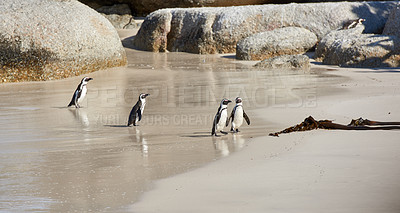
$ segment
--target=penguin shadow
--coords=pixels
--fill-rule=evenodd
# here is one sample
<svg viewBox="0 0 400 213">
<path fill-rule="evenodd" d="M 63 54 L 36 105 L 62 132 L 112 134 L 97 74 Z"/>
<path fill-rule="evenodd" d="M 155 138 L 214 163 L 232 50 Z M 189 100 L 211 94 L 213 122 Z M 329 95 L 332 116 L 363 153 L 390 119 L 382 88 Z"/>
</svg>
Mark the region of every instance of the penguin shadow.
<svg viewBox="0 0 400 213">
<path fill-rule="evenodd" d="M 195 138 L 199 138 L 214 137 L 211 134 L 211 132 L 194 132 L 191 134 L 187 135 L 183 135 L 180 137 L 186 137 Z"/>
<path fill-rule="evenodd" d="M 77 109 L 75 107 L 61 106 L 55 106 L 50 108 L 57 109 Z"/>
<path fill-rule="evenodd" d="M 126 128 L 131 126 L 123 125 L 103 125 L 106 127 L 122 128 Z"/>
</svg>

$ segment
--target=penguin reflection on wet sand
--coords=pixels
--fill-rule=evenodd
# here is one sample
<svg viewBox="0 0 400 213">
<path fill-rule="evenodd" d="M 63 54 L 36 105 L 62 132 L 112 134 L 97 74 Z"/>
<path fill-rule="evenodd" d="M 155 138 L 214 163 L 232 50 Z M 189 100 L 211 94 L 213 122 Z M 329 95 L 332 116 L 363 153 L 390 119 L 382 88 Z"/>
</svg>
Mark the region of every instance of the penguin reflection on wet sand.
<svg viewBox="0 0 400 213">
<path fill-rule="evenodd" d="M 83 100 L 85 97 L 87 93 L 87 89 L 86 87 L 87 83 L 91 80 L 93 80 L 93 78 L 85 77 L 81 80 L 81 82 L 78 86 L 74 93 L 72 98 L 68 106 L 69 107 L 73 105 L 77 108 L 80 108 L 80 105 L 79 105 Z"/>
<path fill-rule="evenodd" d="M 217 132 L 219 131 L 224 134 L 228 134 L 227 133 L 222 131 L 225 126 L 226 121 L 227 117 L 227 105 L 233 101 L 224 98 L 221 102 L 217 112 L 214 119 L 212 130 L 212 137 L 213 135 L 217 136 Z"/>
<path fill-rule="evenodd" d="M 246 113 L 245 112 L 242 105 L 242 99 L 239 97 L 238 96 L 235 100 L 236 104 L 232 111 L 230 115 L 227 119 L 226 122 L 226 126 L 230 125 L 229 124 L 230 119 L 232 119 L 231 122 L 231 131 L 235 133 L 239 132 L 239 130 L 238 128 L 242 125 L 243 121 L 244 118 L 249 126 L 250 124 L 250 120 Z"/>
<path fill-rule="evenodd" d="M 135 126 L 137 126 L 137 122 L 140 121 L 143 115 L 144 108 L 146 104 L 146 97 L 150 95 L 151 94 L 147 94 L 141 93 L 139 96 L 137 103 L 135 104 L 130 113 L 127 126 L 129 126 L 133 124 Z"/>
</svg>

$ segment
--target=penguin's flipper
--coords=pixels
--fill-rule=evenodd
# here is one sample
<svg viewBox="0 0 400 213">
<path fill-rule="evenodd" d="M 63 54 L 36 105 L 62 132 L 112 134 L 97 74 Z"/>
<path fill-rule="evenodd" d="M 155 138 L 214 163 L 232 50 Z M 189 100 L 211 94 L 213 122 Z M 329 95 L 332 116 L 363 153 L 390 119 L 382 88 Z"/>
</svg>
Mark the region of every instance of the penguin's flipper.
<svg viewBox="0 0 400 213">
<path fill-rule="evenodd" d="M 216 126 L 216 124 L 219 122 L 217 120 L 219 116 L 218 114 L 220 113 L 218 111 L 217 114 L 215 116 L 213 123 L 212 131 L 211 135 L 214 136 L 212 135 L 216 135 L 216 130 L 215 132 Z"/>
<path fill-rule="evenodd" d="M 138 121 L 140 121 L 142 117 L 141 109 L 139 107 L 138 111 L 137 109 Z"/>
<path fill-rule="evenodd" d="M 248 125 L 250 125 L 250 120 L 248 116 L 247 115 L 243 109 L 243 116 L 245 119 Z"/>
<path fill-rule="evenodd" d="M 77 89 L 75 93 L 75 98 L 76 102 L 81 96 L 82 92 L 81 84 L 80 84 Z"/>
<path fill-rule="evenodd" d="M 127 126 L 129 126 L 133 124 L 134 124 L 134 122 L 136 118 L 136 114 L 134 110 L 132 109 L 129 116 L 128 121 L 128 122 Z"/>
<path fill-rule="evenodd" d="M 232 118 L 232 123 L 234 120 L 234 115 L 235 109 L 233 109 L 230 116 L 227 118 L 226 123 L 226 128 L 229 124 L 230 118 Z"/>
</svg>

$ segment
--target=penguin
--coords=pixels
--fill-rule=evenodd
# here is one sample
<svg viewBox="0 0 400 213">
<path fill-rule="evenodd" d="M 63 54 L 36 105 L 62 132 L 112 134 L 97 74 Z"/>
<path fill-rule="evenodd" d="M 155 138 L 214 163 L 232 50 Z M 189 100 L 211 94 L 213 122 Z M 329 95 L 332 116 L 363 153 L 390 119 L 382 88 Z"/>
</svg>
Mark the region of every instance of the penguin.
<svg viewBox="0 0 400 213">
<path fill-rule="evenodd" d="M 244 118 L 249 126 L 250 124 L 250 120 L 246 113 L 245 112 L 242 105 L 242 99 L 239 97 L 238 96 L 235 100 L 236 104 L 232 111 L 230 115 L 227 119 L 226 122 L 226 126 L 230 125 L 229 124 L 230 119 L 232 118 L 231 125 L 231 131 L 235 133 L 239 132 L 239 130 L 238 128 L 242 125 L 243 121 Z"/>
<path fill-rule="evenodd" d="M 350 29 L 354 28 L 358 25 L 363 24 L 361 23 L 365 21 L 365 19 L 359 18 L 360 19 L 349 20 L 343 23 L 343 25 L 341 29 L 342 30 L 346 29 Z"/>
<path fill-rule="evenodd" d="M 81 82 L 78 86 L 74 93 L 72 98 L 68 106 L 69 107 L 73 105 L 77 108 L 80 108 L 80 105 L 79 105 L 83 100 L 85 97 L 87 93 L 87 89 L 86 86 L 90 80 L 93 80 L 93 78 L 85 77 L 81 80 Z"/>
<path fill-rule="evenodd" d="M 227 133 L 222 131 L 225 125 L 225 124 L 227 117 L 227 105 L 232 101 L 225 98 L 221 100 L 221 102 L 217 112 L 214 118 L 213 124 L 212 131 L 211 135 L 214 136 L 213 135 L 217 136 L 217 133 L 215 132 L 219 131 L 224 134 L 228 134 Z"/>
<path fill-rule="evenodd" d="M 144 108 L 146 104 L 146 97 L 150 95 L 151 94 L 147 94 L 141 93 L 139 96 L 137 103 L 135 104 L 130 113 L 127 126 L 133 125 L 136 126 L 138 125 L 136 123 L 141 120 L 143 114 Z"/>
</svg>

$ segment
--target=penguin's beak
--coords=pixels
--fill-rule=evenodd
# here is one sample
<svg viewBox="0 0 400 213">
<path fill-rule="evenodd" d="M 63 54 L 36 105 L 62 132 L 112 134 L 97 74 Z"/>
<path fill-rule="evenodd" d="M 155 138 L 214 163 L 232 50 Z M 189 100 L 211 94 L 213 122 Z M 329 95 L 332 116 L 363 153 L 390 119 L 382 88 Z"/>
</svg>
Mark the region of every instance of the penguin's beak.
<svg viewBox="0 0 400 213">
<path fill-rule="evenodd" d="M 230 100 L 228 100 L 228 103 L 233 102 Z"/>
<path fill-rule="evenodd" d="M 145 94 L 145 97 L 149 96 L 151 94 Z"/>
<path fill-rule="evenodd" d="M 89 78 L 88 81 L 93 80 L 93 78 Z"/>
</svg>

